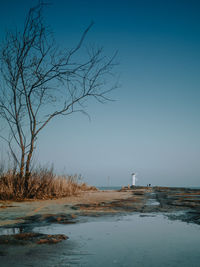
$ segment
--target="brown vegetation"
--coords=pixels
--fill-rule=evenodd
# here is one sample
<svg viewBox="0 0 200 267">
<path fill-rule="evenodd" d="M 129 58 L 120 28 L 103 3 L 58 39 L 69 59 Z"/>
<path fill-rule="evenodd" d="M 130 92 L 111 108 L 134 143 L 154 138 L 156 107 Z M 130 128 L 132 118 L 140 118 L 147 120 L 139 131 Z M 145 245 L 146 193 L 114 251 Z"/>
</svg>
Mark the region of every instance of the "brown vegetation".
<svg viewBox="0 0 200 267">
<path fill-rule="evenodd" d="M 15 245 L 26 245 L 30 243 L 43 244 L 55 244 L 67 239 L 68 239 L 68 237 L 62 234 L 52 235 L 43 234 L 39 233 L 32 233 L 26 232 L 28 233 L 21 233 L 13 235 L 1 235 L 0 238 L 0 244 Z"/>
<path fill-rule="evenodd" d="M 28 191 L 24 187 L 24 182 L 22 178 L 17 174 L 13 174 L 13 172 L 9 171 L 5 173 L 0 173 L 0 200 L 12 200 L 35 199 L 40 199 L 59 198 L 69 196 L 76 195 L 82 191 L 97 190 L 95 187 L 88 186 L 86 183 L 82 183 L 78 182 L 78 175 L 66 175 L 58 176 L 54 174 L 52 170 L 44 169 L 40 169 L 40 170 L 32 172 L 28 184 Z"/>
</svg>

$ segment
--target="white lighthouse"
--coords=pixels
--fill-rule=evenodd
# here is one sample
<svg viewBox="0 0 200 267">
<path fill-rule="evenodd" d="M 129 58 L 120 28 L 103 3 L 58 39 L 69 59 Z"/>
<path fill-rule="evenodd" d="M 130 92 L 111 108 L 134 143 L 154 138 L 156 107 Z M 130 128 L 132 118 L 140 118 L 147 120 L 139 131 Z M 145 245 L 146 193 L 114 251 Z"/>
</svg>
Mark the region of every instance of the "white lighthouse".
<svg viewBox="0 0 200 267">
<path fill-rule="evenodd" d="M 132 186 L 135 186 L 136 180 L 136 173 L 132 173 Z"/>
</svg>

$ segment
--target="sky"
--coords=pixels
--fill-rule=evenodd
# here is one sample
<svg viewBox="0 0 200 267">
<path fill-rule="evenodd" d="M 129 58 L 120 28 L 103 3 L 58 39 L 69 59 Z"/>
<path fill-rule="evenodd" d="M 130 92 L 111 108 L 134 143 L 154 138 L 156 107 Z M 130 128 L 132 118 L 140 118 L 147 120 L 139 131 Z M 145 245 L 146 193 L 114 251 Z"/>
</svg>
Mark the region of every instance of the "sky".
<svg viewBox="0 0 200 267">
<path fill-rule="evenodd" d="M 84 181 L 97 186 L 118 186 L 130 184 L 132 171 L 137 173 L 137 185 L 144 185 L 148 184 L 166 186 L 200 186 L 200 104 L 200 18 L 200 2 L 191 0 L 127 1 L 129 0 L 109 1 L 79 0 L 75 1 L 67 0 L 53 0 L 44 13 L 46 23 L 50 25 L 59 44 L 64 47 L 71 47 L 76 44 L 85 28 L 94 20 L 94 25 L 88 34 L 84 44 L 94 44 L 104 47 L 105 54 L 109 56 L 118 51 L 115 73 L 119 81 L 119 87 L 109 95 L 116 100 L 103 105 L 92 100 L 87 103 L 87 111 L 90 115 L 91 120 L 82 114 L 77 113 L 67 117 L 57 118 L 48 125 L 39 136 L 35 158 L 37 163 L 53 165 L 57 173 L 82 174 Z M 12 0 L 0 0 L 0 39 L 4 36 L 5 29 L 21 26 L 29 8 L 35 5 L 38 1 Z"/>
</svg>

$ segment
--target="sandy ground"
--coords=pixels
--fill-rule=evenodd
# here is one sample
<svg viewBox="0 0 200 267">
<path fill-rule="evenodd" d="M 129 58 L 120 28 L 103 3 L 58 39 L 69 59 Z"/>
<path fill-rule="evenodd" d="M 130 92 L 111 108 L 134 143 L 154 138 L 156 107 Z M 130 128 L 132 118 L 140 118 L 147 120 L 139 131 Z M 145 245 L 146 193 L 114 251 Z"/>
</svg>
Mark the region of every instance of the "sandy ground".
<svg viewBox="0 0 200 267">
<path fill-rule="evenodd" d="M 23 221 L 23 217 L 33 216 L 39 214 L 49 214 L 66 213 L 70 214 L 76 212 L 70 208 L 78 204 L 82 205 L 86 204 L 95 205 L 104 202 L 104 203 L 117 201 L 129 199 L 133 194 L 131 191 L 122 192 L 114 191 L 94 191 L 90 192 L 83 192 L 77 196 L 74 196 L 60 199 L 35 201 L 16 202 L 4 201 L 0 201 L 0 226 L 6 226 L 4 225 L 19 223 Z"/>
<path fill-rule="evenodd" d="M 200 224 L 200 190 L 195 189 L 181 188 L 155 187 L 135 187 L 134 189 L 119 191 L 95 191 L 83 192 L 76 196 L 59 199 L 50 200 L 15 202 L 0 202 L 0 227 L 19 227 L 24 228 L 41 224 L 60 223 L 75 223 L 82 216 L 99 216 L 116 213 L 132 212 L 149 213 L 162 212 L 171 213 L 170 217 L 173 219 L 177 219 L 198 224 Z M 182 211 L 181 215 L 176 211 Z"/>
</svg>

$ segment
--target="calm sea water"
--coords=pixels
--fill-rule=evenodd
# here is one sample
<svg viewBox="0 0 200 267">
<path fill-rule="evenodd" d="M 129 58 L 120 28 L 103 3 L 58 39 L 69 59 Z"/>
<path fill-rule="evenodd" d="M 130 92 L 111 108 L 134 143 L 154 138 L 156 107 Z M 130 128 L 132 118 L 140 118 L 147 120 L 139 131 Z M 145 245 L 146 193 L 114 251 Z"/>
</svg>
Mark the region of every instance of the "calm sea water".
<svg viewBox="0 0 200 267">
<path fill-rule="evenodd" d="M 52 245 L 35 245 L 22 247 L 17 245 L 8 251 L 9 255 L 0 257 L 1 266 L 44 266 L 50 267 L 57 266 L 77 266 L 98 267 L 102 266 L 106 267 L 119 266 L 164 267 L 168 266 L 173 267 L 179 266 L 184 267 L 199 267 L 200 259 L 200 226 L 179 221 L 170 221 L 163 215 L 157 215 L 131 214 L 133 215 L 95 218 L 86 218 L 85 222 L 72 225 L 61 225 L 55 224 L 48 227 L 40 227 L 33 230 L 49 234 L 64 234 L 69 235 L 70 239 L 58 244 Z"/>
<path fill-rule="evenodd" d="M 119 190 L 123 187 L 121 186 L 109 186 L 111 187 L 105 186 L 101 186 L 103 187 L 96 187 L 100 190 Z M 183 187 L 179 187 L 182 188 L 196 189 L 200 189 L 200 187 L 187 187 L 181 186 Z M 147 185 L 142 185 L 145 186 Z"/>
<path fill-rule="evenodd" d="M 108 187 L 104 186 L 105 187 L 101 186 L 103 187 L 96 187 L 100 190 L 119 190 L 123 187 L 121 186 L 114 186 L 110 187 L 112 186 Z"/>
</svg>

